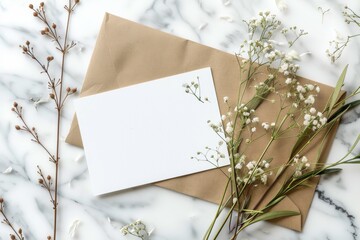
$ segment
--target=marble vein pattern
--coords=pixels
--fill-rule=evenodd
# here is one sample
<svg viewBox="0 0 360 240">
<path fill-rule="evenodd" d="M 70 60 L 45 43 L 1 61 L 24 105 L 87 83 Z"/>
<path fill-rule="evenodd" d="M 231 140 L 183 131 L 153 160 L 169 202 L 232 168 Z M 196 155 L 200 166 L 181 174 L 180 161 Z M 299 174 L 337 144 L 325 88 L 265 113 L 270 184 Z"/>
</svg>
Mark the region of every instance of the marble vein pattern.
<svg viewBox="0 0 360 240">
<path fill-rule="evenodd" d="M 286 27 L 296 25 L 310 33 L 297 44 L 297 52 L 308 53 L 301 58 L 299 75 L 334 86 L 343 67 L 350 63 L 345 89 L 350 91 L 360 84 L 360 38 L 352 40 L 337 63 L 331 64 L 325 53 L 329 41 L 335 38 L 336 32 L 345 36 L 360 30 L 346 24 L 342 16 L 344 1 L 336 0 L 332 1 L 320 0 L 313 1 L 267 0 L 137 0 L 108 1 L 83 0 L 74 15 L 70 36 L 78 44 L 68 58 L 65 76 L 66 85 L 81 88 L 103 16 L 107 12 L 231 53 L 238 51 L 240 42 L 246 38 L 246 30 L 242 20 L 253 17 L 260 11 L 269 10 L 278 15 Z M 10 110 L 14 100 L 24 105 L 26 117 L 38 130 L 45 143 L 54 151 L 55 127 L 56 115 L 52 105 L 48 103 L 47 84 L 36 65 L 23 56 L 18 46 L 28 39 L 36 45 L 35 50 L 44 59 L 52 52 L 53 46 L 39 34 L 40 26 L 27 7 L 30 2 L 22 0 L 0 0 L 0 195 L 6 199 L 6 209 L 12 220 L 22 227 L 28 240 L 44 239 L 51 232 L 52 210 L 47 194 L 37 183 L 36 165 L 40 165 L 45 173 L 52 173 L 53 169 L 45 154 L 25 136 L 15 130 L 16 118 Z M 61 152 L 59 239 L 71 239 L 69 228 L 75 220 L 81 220 L 73 239 L 126 239 L 119 231 L 120 227 L 139 218 L 154 229 L 151 240 L 200 240 L 216 210 L 215 205 L 153 186 L 147 186 L 100 197 L 95 197 L 91 194 L 89 176 L 83 151 L 63 142 Z M 327 240 L 360 240 L 360 166 L 346 166 L 340 174 L 321 179 L 303 232 L 299 233 L 266 223 L 259 223 L 246 230 L 238 239 L 261 240 L 269 239 L 286 240 L 308 239 Z M 360 131 L 360 108 L 343 118 L 328 158 L 329 162 L 336 160 L 345 153 Z M 59 29 L 63 29 L 65 20 L 64 1 L 47 0 L 48 12 L 57 24 Z M 66 136 L 74 112 L 73 101 L 69 100 L 63 114 L 62 141 Z M 0 228 L 0 239 L 9 239 L 9 230 L 3 224 Z M 360 13 L 360 3 L 356 0 L 350 0 L 345 2 Z M 60 67 L 59 56 L 55 55 L 54 71 Z M 319 8 L 330 10 L 323 15 Z M 219 239 L 227 239 L 226 231 Z M 34 0 L 32 4 L 37 5 L 40 1 Z"/>
</svg>

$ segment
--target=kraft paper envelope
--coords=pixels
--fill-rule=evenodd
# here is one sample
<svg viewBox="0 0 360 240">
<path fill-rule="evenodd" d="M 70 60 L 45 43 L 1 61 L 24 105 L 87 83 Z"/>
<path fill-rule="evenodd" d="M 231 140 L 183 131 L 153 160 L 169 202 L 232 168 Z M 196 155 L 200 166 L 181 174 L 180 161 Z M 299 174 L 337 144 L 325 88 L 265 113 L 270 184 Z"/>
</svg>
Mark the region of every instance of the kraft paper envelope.
<svg viewBox="0 0 360 240">
<path fill-rule="evenodd" d="M 237 100 L 237 90 L 240 77 L 240 72 L 235 56 L 191 41 L 168 34 L 106 13 L 88 69 L 80 96 L 86 96 L 163 77 L 206 67 L 211 67 L 216 90 L 220 105 L 220 111 L 224 114 L 227 110 L 225 105 L 221 104 L 223 96 L 229 96 L 230 100 Z M 227 180 L 218 169 L 208 171 L 155 183 L 155 185 L 169 189 L 208 201 L 216 203 L 220 201 Z M 292 193 L 278 205 L 276 209 L 299 211 L 300 215 L 274 221 L 274 223 L 299 231 L 302 229 L 314 195 L 316 182 L 313 187 L 305 188 Z M 280 165 L 287 161 L 294 141 L 286 139 L 285 141 L 277 141 L 271 147 L 268 155 L 274 157 L 273 166 Z M 273 175 L 266 187 L 259 186 L 252 194 L 252 206 L 264 204 L 262 197 L 266 190 L 271 193 L 276 191 L 284 180 L 286 173 L 277 178 Z M 262 121 L 274 121 L 275 113 L 279 108 L 279 104 L 276 100 L 275 103 L 266 102 L 258 108 L 257 113 Z M 82 143 L 78 125 L 75 116 L 66 142 L 81 147 Z M 317 101 L 317 108 L 322 110 L 331 93 L 332 88 L 318 83 L 321 88 L 321 93 Z M 258 149 L 264 148 L 266 139 L 264 139 L 246 156 L 255 158 L 260 155 Z M 315 159 L 317 153 L 315 149 L 308 149 L 306 156 L 310 159 Z M 331 144 L 335 134 L 331 134 L 326 143 L 326 147 Z M 321 159 L 325 159 L 329 149 L 324 149 Z M 254 92 L 248 91 L 245 100 L 250 98 Z M 302 81 L 313 83 L 309 80 L 298 78 Z M 207 164 L 202 161 L 198 164 Z"/>
</svg>

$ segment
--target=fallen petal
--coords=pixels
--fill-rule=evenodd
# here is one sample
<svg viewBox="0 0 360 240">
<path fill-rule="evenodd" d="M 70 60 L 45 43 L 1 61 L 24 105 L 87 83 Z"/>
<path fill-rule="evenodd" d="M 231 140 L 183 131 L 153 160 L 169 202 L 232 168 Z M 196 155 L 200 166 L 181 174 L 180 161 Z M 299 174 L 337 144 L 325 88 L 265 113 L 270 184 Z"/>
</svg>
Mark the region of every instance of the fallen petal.
<svg viewBox="0 0 360 240">
<path fill-rule="evenodd" d="M 287 8 L 288 7 L 286 1 L 284 0 L 275 0 L 277 6 L 280 11 L 285 11 Z"/>
<path fill-rule="evenodd" d="M 84 159 L 84 155 L 82 152 L 81 154 L 77 156 L 74 160 L 75 162 L 79 162 L 83 160 Z"/>
<path fill-rule="evenodd" d="M 224 6 L 229 6 L 231 4 L 231 0 L 224 0 L 222 1 Z"/>
<path fill-rule="evenodd" d="M 232 22 L 234 22 L 233 18 L 230 16 L 220 16 L 220 19 L 223 20 L 224 20 L 231 23 Z"/>
<path fill-rule="evenodd" d="M 13 170 L 13 168 L 11 167 L 9 167 L 1 173 L 6 174 L 10 174 Z"/>
<path fill-rule="evenodd" d="M 69 234 L 70 238 L 74 238 L 75 235 L 79 225 L 80 225 L 81 221 L 80 223 L 80 220 L 75 220 L 72 224 L 69 229 Z"/>
<path fill-rule="evenodd" d="M 199 26 L 199 30 L 202 30 L 206 28 L 208 24 L 207 23 L 203 23 L 205 24 L 202 24 Z"/>
</svg>

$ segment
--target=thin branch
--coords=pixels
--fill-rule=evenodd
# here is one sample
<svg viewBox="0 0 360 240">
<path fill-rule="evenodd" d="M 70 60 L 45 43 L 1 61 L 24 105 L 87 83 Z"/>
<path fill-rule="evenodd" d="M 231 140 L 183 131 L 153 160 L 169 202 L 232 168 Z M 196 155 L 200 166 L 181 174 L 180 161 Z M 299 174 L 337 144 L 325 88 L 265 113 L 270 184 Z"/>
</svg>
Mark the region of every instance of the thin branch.
<svg viewBox="0 0 360 240">
<path fill-rule="evenodd" d="M 13 233 L 14 234 L 10 234 L 10 238 L 13 239 L 23 240 L 25 239 L 23 233 L 22 229 L 20 227 L 17 232 L 15 228 L 8 218 L 5 212 L 4 205 L 4 199 L 2 198 L 0 198 L 0 212 L 4 218 L 2 222 L 10 227 Z"/>
<path fill-rule="evenodd" d="M 18 117 L 21 121 L 23 125 L 21 128 L 19 125 L 15 125 L 15 129 L 20 131 L 24 131 L 28 133 L 33 137 L 32 141 L 40 145 L 45 151 L 48 155 L 50 160 L 55 163 L 56 161 L 56 160 L 53 154 L 51 154 L 47 147 L 44 145 L 40 139 L 36 130 L 34 127 L 30 128 L 26 122 L 23 117 L 22 111 L 22 107 L 17 104 L 19 103 L 14 102 L 12 110 Z"/>
</svg>

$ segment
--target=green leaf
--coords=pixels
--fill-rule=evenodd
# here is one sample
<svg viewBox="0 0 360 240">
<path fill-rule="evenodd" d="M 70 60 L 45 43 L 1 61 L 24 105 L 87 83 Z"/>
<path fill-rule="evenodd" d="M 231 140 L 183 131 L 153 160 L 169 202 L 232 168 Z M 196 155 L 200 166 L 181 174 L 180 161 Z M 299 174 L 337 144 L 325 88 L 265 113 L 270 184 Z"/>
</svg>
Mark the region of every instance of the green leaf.
<svg viewBox="0 0 360 240">
<path fill-rule="evenodd" d="M 348 65 L 346 65 L 346 66 L 342 72 L 338 80 L 334 90 L 329 100 L 328 105 L 328 110 L 329 116 L 331 112 L 339 97 L 341 90 L 342 87 L 344 83 L 345 78 L 347 71 Z"/>
<path fill-rule="evenodd" d="M 286 196 L 284 195 L 282 196 L 281 196 L 275 199 L 269 203 L 266 207 L 266 208 L 270 208 L 270 207 L 274 206 L 283 200 Z"/>
<path fill-rule="evenodd" d="M 338 118 L 338 117 L 343 115 L 344 114 L 348 111 L 357 106 L 360 105 L 360 100 L 355 100 L 355 101 L 348 103 L 339 108 L 339 109 L 328 118 L 327 122 L 330 122 L 336 118 Z"/>
<path fill-rule="evenodd" d="M 294 146 L 290 156 L 290 159 L 292 159 L 299 151 L 306 142 L 310 140 L 314 133 L 308 126 L 298 139 Z M 347 112 L 357 106 L 360 105 L 360 100 L 356 100 L 346 104 L 341 107 L 328 118 L 327 123 L 330 123 L 338 119 Z"/>
<path fill-rule="evenodd" d="M 327 168 L 329 169 L 324 169 L 319 171 L 317 174 L 318 175 L 332 174 L 340 172 L 342 169 L 340 168 Z"/>
<path fill-rule="evenodd" d="M 294 146 L 291 153 L 289 160 L 291 160 L 295 155 L 299 153 L 299 152 L 302 148 L 311 138 L 315 132 L 310 128 L 308 127 L 306 127 L 304 131 L 302 133 L 298 138 L 297 141 Z"/>
<path fill-rule="evenodd" d="M 357 138 L 350 148 L 349 148 L 348 152 L 350 153 L 348 154 L 352 153 L 355 148 L 358 144 L 360 140 L 360 133 Z"/>
<path fill-rule="evenodd" d="M 243 140 L 243 138 L 241 138 L 237 141 L 235 141 L 233 148 L 237 153 L 239 149 L 239 147 L 241 144 Z"/>
<path fill-rule="evenodd" d="M 286 217 L 295 216 L 300 214 L 299 212 L 291 211 L 272 211 L 274 212 L 269 212 L 262 214 L 256 218 L 251 222 L 251 224 L 262 221 L 264 221 L 281 218 Z"/>
<path fill-rule="evenodd" d="M 269 163 L 271 163 L 273 159 L 273 157 L 269 158 L 263 160 Z"/>
<path fill-rule="evenodd" d="M 347 164 L 360 164 L 360 160 L 353 159 L 353 160 L 346 161 Z"/>
<path fill-rule="evenodd" d="M 316 176 L 328 174 L 336 173 L 342 170 L 341 168 L 326 168 L 322 169 L 317 169 L 307 172 L 300 176 L 296 178 L 297 182 L 295 182 L 295 184 L 304 180 L 309 180 L 314 177 Z"/>
<path fill-rule="evenodd" d="M 341 159 L 344 159 L 348 157 L 353 151 L 358 144 L 360 140 L 360 133 L 357 138 L 350 148 L 349 147 L 348 153 Z M 348 160 L 341 161 L 341 160 L 338 162 L 346 163 L 348 161 L 353 160 L 359 158 L 360 154 Z"/>
<path fill-rule="evenodd" d="M 282 173 L 285 168 L 285 165 L 281 165 L 278 170 L 275 176 L 275 179 Z"/>
<path fill-rule="evenodd" d="M 267 79 L 264 81 L 264 87 L 260 88 L 257 89 L 255 95 L 246 105 L 249 109 L 257 109 L 257 108 L 269 94 L 272 91 L 266 87 L 265 86 L 268 86 L 272 84 L 274 80 L 275 79 Z"/>
</svg>

